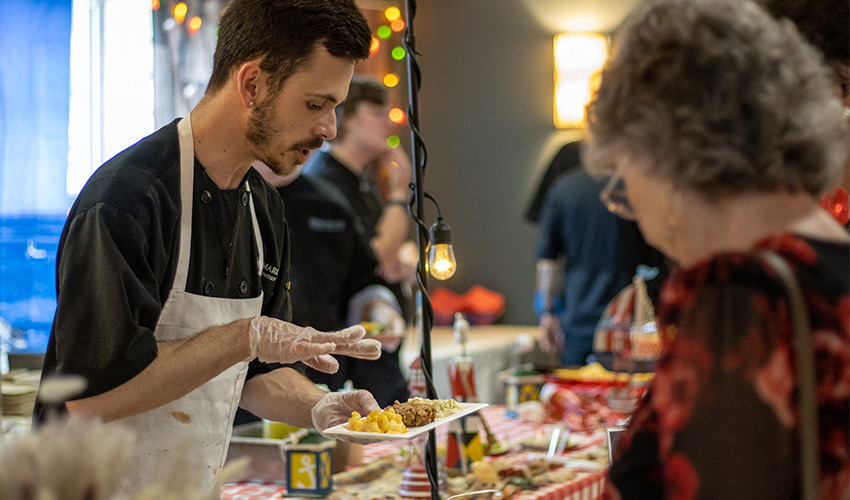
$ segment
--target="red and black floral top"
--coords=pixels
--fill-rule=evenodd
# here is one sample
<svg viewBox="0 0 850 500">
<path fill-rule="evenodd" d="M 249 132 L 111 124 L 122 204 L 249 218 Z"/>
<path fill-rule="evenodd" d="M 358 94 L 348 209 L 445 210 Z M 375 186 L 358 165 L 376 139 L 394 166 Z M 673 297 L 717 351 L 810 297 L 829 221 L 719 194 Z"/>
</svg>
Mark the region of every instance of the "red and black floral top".
<svg viewBox="0 0 850 500">
<path fill-rule="evenodd" d="M 650 388 L 621 439 L 609 475 L 607 498 L 640 499 L 757 499 L 774 500 L 799 498 L 797 382 L 793 336 L 783 283 L 768 271 L 756 254 L 720 255 L 670 277 L 659 299 L 658 320 L 665 338 L 665 347 Z M 806 300 L 811 322 L 816 367 L 821 466 L 821 499 L 850 499 L 850 259 L 850 245 L 801 238 L 785 234 L 764 239 L 756 247 L 770 249 L 784 256 L 794 270 Z"/>
</svg>

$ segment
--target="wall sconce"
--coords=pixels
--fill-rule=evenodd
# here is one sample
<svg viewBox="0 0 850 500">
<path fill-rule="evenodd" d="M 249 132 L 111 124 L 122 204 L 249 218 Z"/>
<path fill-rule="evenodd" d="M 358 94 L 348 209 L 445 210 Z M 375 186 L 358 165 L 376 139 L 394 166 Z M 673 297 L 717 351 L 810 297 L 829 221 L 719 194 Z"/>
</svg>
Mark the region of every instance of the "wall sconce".
<svg viewBox="0 0 850 500">
<path fill-rule="evenodd" d="M 608 55 L 608 40 L 604 35 L 593 33 L 562 33 L 554 37 L 554 122 L 557 128 L 583 128 L 585 124 L 585 107 L 589 101 L 595 85 L 594 78 L 604 65 Z"/>
</svg>

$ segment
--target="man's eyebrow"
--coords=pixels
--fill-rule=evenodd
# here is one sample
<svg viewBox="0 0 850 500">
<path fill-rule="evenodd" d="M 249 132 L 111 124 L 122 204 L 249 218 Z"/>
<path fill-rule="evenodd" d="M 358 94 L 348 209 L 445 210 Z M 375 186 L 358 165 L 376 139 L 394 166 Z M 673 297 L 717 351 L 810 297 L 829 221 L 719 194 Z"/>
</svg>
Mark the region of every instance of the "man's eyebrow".
<svg viewBox="0 0 850 500">
<path fill-rule="evenodd" d="M 337 101 L 336 97 L 331 94 L 321 94 L 311 93 L 307 95 L 309 95 L 312 97 L 320 98 L 328 101 L 335 105 L 338 104 Z"/>
</svg>

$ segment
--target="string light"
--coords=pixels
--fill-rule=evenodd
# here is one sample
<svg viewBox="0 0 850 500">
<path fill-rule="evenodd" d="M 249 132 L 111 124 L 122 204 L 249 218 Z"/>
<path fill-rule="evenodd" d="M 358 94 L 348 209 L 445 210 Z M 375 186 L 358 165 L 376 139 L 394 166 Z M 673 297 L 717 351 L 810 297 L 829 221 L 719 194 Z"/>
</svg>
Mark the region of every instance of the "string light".
<svg viewBox="0 0 850 500">
<path fill-rule="evenodd" d="M 188 27 L 190 32 L 190 33 L 194 34 L 198 32 L 202 24 L 202 20 L 199 16 L 195 16 L 190 19 Z"/>
<path fill-rule="evenodd" d="M 441 280 L 445 280 L 454 275 L 457 268 L 457 263 L 452 246 L 450 228 L 439 215 L 437 221 L 430 227 L 430 242 L 428 254 L 429 273 L 435 278 Z"/>
<path fill-rule="evenodd" d="M 395 107 L 389 111 L 388 116 L 392 122 L 400 125 L 405 123 L 406 119 L 406 114 L 401 108 Z"/>
<path fill-rule="evenodd" d="M 152 0 L 152 10 L 154 11 L 158 11 L 161 5 L 160 2 L 160 0 Z"/>
<path fill-rule="evenodd" d="M 383 82 L 386 86 L 390 88 L 395 87 L 399 82 L 399 76 L 393 73 L 388 73 L 383 77 Z"/>
<path fill-rule="evenodd" d="M 384 13 L 385 17 L 390 21 L 395 21 L 401 17 L 401 13 L 399 7 L 391 6 L 386 9 Z"/>
<path fill-rule="evenodd" d="M 400 142 L 400 138 L 399 137 L 395 135 L 391 135 L 387 140 L 387 144 L 390 148 L 394 149 L 399 146 Z"/>
<path fill-rule="evenodd" d="M 391 52 L 392 57 L 396 60 L 401 60 L 405 58 L 406 52 L 404 48 L 399 46 L 398 47 L 394 47 Z"/>
<path fill-rule="evenodd" d="M 405 26 L 406 26 L 404 21 L 400 19 L 395 19 L 397 20 L 392 21 L 390 25 L 391 30 L 394 32 L 399 32 L 403 30 L 404 30 Z"/>
<path fill-rule="evenodd" d="M 381 25 L 376 31 L 378 37 L 382 39 L 387 39 L 391 36 L 392 32 L 391 28 L 390 27 L 386 25 Z"/>
<path fill-rule="evenodd" d="M 176 4 L 173 10 L 173 16 L 178 24 L 182 24 L 185 19 L 186 15 L 188 11 L 188 8 L 186 4 L 182 2 Z"/>
</svg>

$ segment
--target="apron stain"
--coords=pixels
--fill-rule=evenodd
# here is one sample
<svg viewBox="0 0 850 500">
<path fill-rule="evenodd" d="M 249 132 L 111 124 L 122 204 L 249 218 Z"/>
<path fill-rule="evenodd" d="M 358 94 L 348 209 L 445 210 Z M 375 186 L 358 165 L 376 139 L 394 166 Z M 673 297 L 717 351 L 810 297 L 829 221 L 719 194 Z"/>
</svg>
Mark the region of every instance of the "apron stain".
<svg viewBox="0 0 850 500">
<path fill-rule="evenodd" d="M 172 417 L 178 421 L 184 424 L 188 424 L 192 422 L 192 418 L 189 414 L 182 412 L 178 412 L 176 411 L 171 413 Z"/>
</svg>

